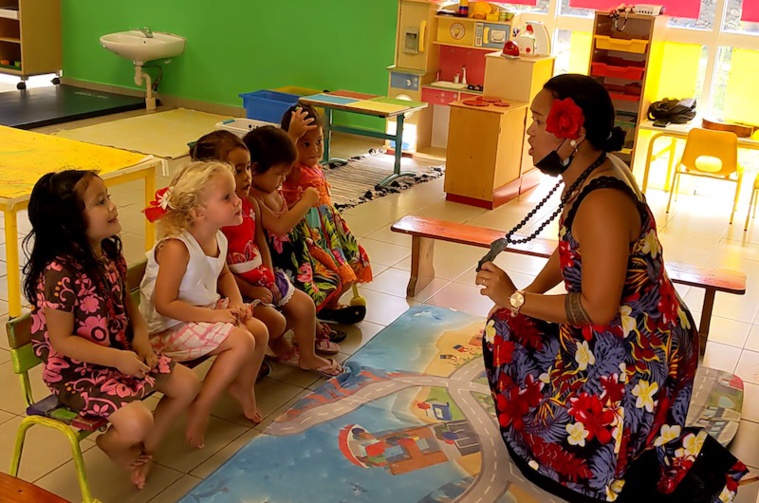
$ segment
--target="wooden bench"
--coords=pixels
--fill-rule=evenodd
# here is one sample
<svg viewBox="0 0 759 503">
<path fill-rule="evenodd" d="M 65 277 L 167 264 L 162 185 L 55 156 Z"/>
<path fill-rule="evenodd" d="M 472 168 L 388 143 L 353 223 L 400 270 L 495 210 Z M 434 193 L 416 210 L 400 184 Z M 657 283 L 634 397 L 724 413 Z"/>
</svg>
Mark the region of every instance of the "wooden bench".
<svg viewBox="0 0 759 503">
<path fill-rule="evenodd" d="M 434 242 L 438 240 L 486 248 L 494 241 L 504 236 L 503 231 L 457 223 L 453 223 L 431 218 L 411 216 L 405 216 L 390 227 L 392 231 L 412 236 L 411 276 L 407 289 L 407 295 L 413 297 L 435 277 L 434 266 Z M 676 283 L 705 289 L 705 293 L 699 327 L 700 350 L 703 355 L 708 337 L 716 291 L 739 295 L 745 294 L 746 284 L 746 276 L 743 272 L 720 269 L 708 269 L 677 262 L 666 262 L 666 270 L 671 280 Z M 537 238 L 527 243 L 511 245 L 504 251 L 525 255 L 548 258 L 557 247 L 557 241 L 543 238 Z M 524 237 L 515 234 L 514 239 Z"/>
<path fill-rule="evenodd" d="M 0 472 L 0 502 L 17 503 L 70 503 L 70 502 L 50 492 L 24 480 Z"/>
</svg>

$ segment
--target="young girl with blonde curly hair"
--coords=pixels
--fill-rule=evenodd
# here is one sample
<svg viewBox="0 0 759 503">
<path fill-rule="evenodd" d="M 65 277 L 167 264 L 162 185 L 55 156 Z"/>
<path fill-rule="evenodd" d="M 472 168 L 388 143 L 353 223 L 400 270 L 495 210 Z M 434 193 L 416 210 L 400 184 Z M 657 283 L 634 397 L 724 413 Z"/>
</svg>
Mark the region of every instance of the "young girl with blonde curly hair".
<svg viewBox="0 0 759 503">
<path fill-rule="evenodd" d="M 191 408 L 186 433 L 188 441 L 197 448 L 203 447 L 204 436 L 213 403 L 225 389 L 241 404 L 245 417 L 257 424 L 262 420 L 254 392 L 255 379 L 261 366 L 268 340 L 268 330 L 262 322 L 252 317 L 250 307 L 244 303 L 234 278 L 226 264 L 227 240 L 221 230 L 223 226 L 237 225 L 242 222 L 241 202 L 235 193 L 235 183 L 232 170 L 228 164 L 217 162 L 192 162 L 178 171 L 167 188 L 158 191 L 156 199 L 144 212 L 151 221 L 159 220 L 163 237 L 147 255 L 148 263 L 141 287 L 141 310 L 147 320 L 152 346 L 179 361 L 189 361 L 208 355 L 217 355 Z"/>
</svg>

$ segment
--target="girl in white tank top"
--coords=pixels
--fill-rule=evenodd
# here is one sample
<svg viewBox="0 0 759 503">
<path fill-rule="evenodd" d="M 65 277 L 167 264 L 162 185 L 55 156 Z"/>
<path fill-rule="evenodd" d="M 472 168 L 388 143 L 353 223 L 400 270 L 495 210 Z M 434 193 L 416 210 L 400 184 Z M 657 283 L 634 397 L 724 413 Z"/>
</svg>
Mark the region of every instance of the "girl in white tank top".
<svg viewBox="0 0 759 503">
<path fill-rule="evenodd" d="M 141 312 L 147 318 L 152 346 L 179 361 L 188 361 L 211 355 L 216 356 L 197 397 L 190 407 L 186 435 L 188 442 L 198 448 L 203 447 L 204 436 L 213 403 L 224 390 L 228 390 L 241 406 L 245 417 L 257 424 L 263 419 L 257 406 L 254 390 L 255 379 L 262 364 L 268 340 L 268 332 L 264 324 L 251 316 L 250 307 L 244 303 L 234 279 L 226 264 L 227 240 L 220 231 L 221 226 L 238 225 L 242 220 L 240 199 L 235 195 L 235 183 L 230 165 L 217 162 L 194 162 L 180 169 L 173 177 L 170 186 L 157 192 L 156 199 L 144 212 L 151 221 L 161 220 L 163 239 L 147 253 L 148 264 L 141 286 Z"/>
</svg>

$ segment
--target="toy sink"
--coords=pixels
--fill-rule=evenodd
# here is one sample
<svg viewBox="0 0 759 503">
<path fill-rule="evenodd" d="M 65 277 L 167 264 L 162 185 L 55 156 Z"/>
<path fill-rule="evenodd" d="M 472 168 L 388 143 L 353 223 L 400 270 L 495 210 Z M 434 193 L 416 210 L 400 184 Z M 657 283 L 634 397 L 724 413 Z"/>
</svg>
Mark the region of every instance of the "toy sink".
<svg viewBox="0 0 759 503">
<path fill-rule="evenodd" d="M 459 90 L 467 88 L 467 84 L 457 83 L 452 82 L 448 81 L 437 81 L 430 84 L 433 88 L 434 87 Z"/>
<path fill-rule="evenodd" d="M 135 65 L 141 65 L 146 61 L 169 58 L 180 55 L 184 51 L 186 38 L 167 33 L 153 32 L 153 36 L 149 38 L 142 31 L 136 30 L 125 31 L 107 34 L 100 37 L 100 42 L 103 47 L 117 55 L 133 61 Z"/>
</svg>

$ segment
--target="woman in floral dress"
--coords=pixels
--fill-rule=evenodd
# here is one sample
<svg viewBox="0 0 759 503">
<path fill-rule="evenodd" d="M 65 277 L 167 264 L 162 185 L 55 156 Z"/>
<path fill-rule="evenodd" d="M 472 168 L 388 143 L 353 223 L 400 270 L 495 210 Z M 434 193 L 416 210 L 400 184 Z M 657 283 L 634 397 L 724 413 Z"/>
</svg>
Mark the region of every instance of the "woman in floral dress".
<svg viewBox="0 0 759 503">
<path fill-rule="evenodd" d="M 564 184 L 558 248 L 532 283 L 519 291 L 505 272 L 490 262 L 484 262 L 475 281 L 496 304 L 487 323 L 483 353 L 502 436 L 514 462 L 529 480 L 568 501 L 683 502 L 732 501 L 747 468 L 703 430 L 685 426 L 699 354 L 696 324 L 667 276 L 653 216 L 625 163 L 605 153 L 618 150 L 623 146 L 624 132 L 614 125 L 615 112 L 607 90 L 593 78 L 580 75 L 562 75 L 549 80 L 530 106 L 533 120 L 528 130 L 530 153 L 540 171 L 555 176 L 561 174 Z M 567 293 L 562 295 L 545 294 L 562 281 Z"/>
</svg>

